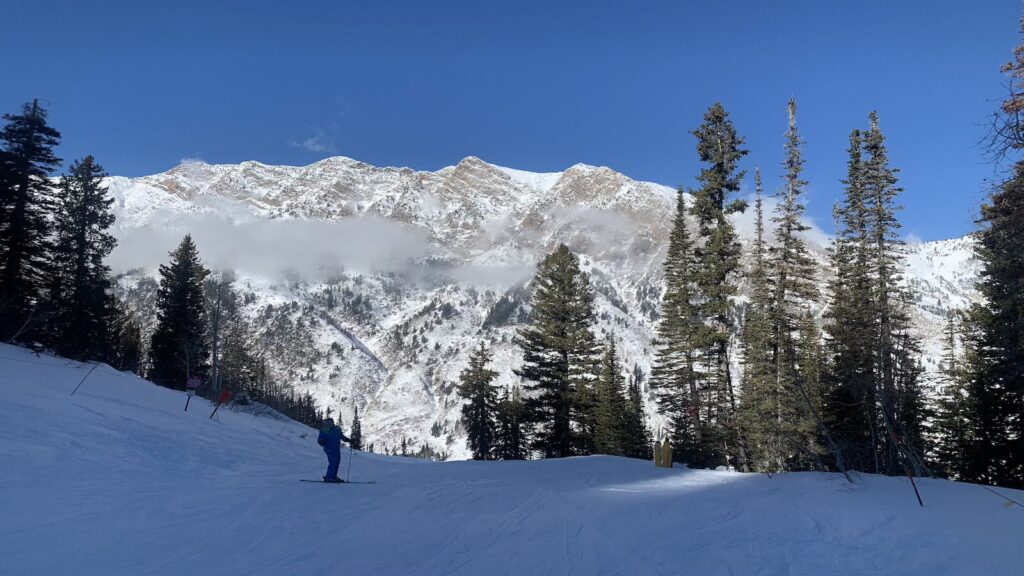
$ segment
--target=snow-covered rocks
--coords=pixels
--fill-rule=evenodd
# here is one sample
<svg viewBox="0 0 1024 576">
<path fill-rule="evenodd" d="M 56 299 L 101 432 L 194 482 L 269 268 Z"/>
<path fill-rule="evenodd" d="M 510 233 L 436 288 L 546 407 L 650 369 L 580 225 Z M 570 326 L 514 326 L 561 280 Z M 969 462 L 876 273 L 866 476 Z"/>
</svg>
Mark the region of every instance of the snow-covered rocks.
<svg viewBox="0 0 1024 576">
<path fill-rule="evenodd" d="M 601 335 L 614 333 L 629 365 L 649 374 L 660 285 L 660 267 L 674 207 L 675 190 L 658 184 L 636 181 L 609 168 L 579 164 L 556 173 L 534 173 L 496 166 L 473 156 L 433 173 L 373 165 L 337 156 L 304 167 L 268 166 L 252 161 L 230 166 L 187 162 L 163 174 L 134 179 L 110 178 L 109 185 L 117 200 L 119 246 L 111 259 L 118 269 L 155 268 L 184 233 L 191 231 L 207 264 L 238 270 L 236 287 L 248 295 L 246 310 L 266 343 L 277 378 L 313 395 L 348 421 L 355 405 L 359 407 L 368 441 L 395 446 L 404 437 L 455 457 L 467 456 L 452 384 L 464 366 L 468 350 L 482 340 L 494 347 L 500 386 L 519 383 L 511 370 L 518 360 L 511 340 L 523 311 L 522 284 L 532 275 L 535 261 L 562 242 L 579 253 L 594 282 Z M 977 298 L 972 286 L 978 270 L 968 238 L 908 245 L 907 283 L 916 291 L 915 329 L 924 340 L 926 376 L 931 382 L 938 367 L 941 328 L 945 313 Z M 813 252 L 822 265 L 821 284 L 827 280 L 827 236 L 816 229 L 807 234 Z M 738 214 L 735 221 L 744 243 L 751 239 L 752 219 Z M 123 287 L 138 287 L 141 270 L 123 278 Z M 145 302 L 146 291 L 134 290 L 131 300 Z M 651 422 L 659 422 L 648 397 Z"/>
</svg>

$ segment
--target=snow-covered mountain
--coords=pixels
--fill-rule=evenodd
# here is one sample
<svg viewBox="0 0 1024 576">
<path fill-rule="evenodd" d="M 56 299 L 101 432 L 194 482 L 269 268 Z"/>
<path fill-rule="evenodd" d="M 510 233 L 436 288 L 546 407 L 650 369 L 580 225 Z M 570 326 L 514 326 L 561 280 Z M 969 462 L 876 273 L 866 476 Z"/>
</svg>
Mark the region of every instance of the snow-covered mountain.
<svg viewBox="0 0 1024 576">
<path fill-rule="evenodd" d="M 517 383 L 511 369 L 519 358 L 511 337 L 525 314 L 526 284 L 538 259 L 562 242 L 579 254 L 595 288 L 601 335 L 614 335 L 629 366 L 649 374 L 660 287 L 660 270 L 674 205 L 675 190 L 659 184 L 636 181 L 609 168 L 578 164 L 561 172 L 539 174 L 495 166 L 472 156 L 435 172 L 375 166 L 337 156 L 303 167 L 269 166 L 254 162 L 222 166 L 189 161 L 161 174 L 139 178 L 111 178 L 108 185 L 117 200 L 119 247 L 111 257 L 115 269 L 134 271 L 121 278 L 122 291 L 144 310 L 155 289 L 152 272 L 186 231 L 192 233 L 208 265 L 236 270 L 247 313 L 259 330 L 278 377 L 313 394 L 322 405 L 337 408 L 348 423 L 353 406 L 359 406 L 367 441 L 394 447 L 404 437 L 456 458 L 467 456 L 454 387 L 470 348 L 482 340 L 492 346 L 501 386 Z M 976 298 L 973 286 L 977 268 L 968 238 L 908 245 L 907 280 L 916 292 L 915 326 L 925 343 L 924 364 L 930 378 L 937 367 L 943 314 Z M 821 264 L 823 283 L 827 276 L 827 236 L 814 228 L 807 237 Z M 737 216 L 737 226 L 745 243 L 752 235 L 752 214 Z"/>
</svg>

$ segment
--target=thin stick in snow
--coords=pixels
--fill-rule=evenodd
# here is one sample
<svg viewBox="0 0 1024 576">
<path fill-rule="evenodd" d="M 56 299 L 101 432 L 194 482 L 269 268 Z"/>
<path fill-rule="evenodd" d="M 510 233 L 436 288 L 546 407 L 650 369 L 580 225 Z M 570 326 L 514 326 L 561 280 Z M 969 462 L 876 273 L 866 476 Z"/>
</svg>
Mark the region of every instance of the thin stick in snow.
<svg viewBox="0 0 1024 576">
<path fill-rule="evenodd" d="M 74 389 L 69 396 L 73 396 L 86 380 L 98 366 L 100 363 L 94 363 L 93 366 L 85 376 Z"/>
</svg>

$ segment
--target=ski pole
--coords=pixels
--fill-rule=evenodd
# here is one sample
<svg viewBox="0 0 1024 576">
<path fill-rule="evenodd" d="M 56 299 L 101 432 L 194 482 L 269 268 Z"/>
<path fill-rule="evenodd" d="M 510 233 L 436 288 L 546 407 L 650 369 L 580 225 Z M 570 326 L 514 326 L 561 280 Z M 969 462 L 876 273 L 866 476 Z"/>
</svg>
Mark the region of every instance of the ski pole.
<svg viewBox="0 0 1024 576">
<path fill-rule="evenodd" d="M 351 443 L 350 444 L 350 455 L 346 476 L 346 481 L 347 483 L 350 479 L 351 466 L 352 464 L 353 450 Z"/>
</svg>

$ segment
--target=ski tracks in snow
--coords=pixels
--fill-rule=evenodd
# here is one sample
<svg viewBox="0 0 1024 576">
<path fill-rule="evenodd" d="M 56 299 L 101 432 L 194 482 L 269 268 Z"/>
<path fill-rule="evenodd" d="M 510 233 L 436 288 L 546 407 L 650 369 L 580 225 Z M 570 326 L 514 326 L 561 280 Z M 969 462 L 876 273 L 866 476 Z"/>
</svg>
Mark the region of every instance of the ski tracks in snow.
<svg viewBox="0 0 1024 576">
<path fill-rule="evenodd" d="M 860 575 L 1003 576 L 1017 573 L 1024 560 L 1019 540 L 1024 514 L 974 486 L 927 479 L 918 481 L 926 507 L 920 509 L 906 480 L 864 475 L 853 489 L 837 484 L 832 477 L 810 472 L 767 476 L 700 470 L 654 468 L 650 462 L 603 456 L 531 462 L 427 462 L 359 453 L 354 477 L 379 480 L 377 484 L 337 486 L 298 483 L 296 478 L 318 478 L 327 463 L 310 430 L 296 424 L 283 432 L 280 421 L 222 410 L 219 422 L 210 420 L 204 401 L 183 412 L 184 393 L 159 388 L 133 377 L 98 370 L 76 396 L 67 397 L 83 372 L 58 360 L 39 373 L 39 359 L 12 347 L 0 347 L 7 356 L 25 355 L 26 363 L 0 363 L 0 557 L 5 571 L 26 576 L 55 574 L 234 575 L 326 574 L 407 576 L 544 575 L 741 575 L 782 576 Z"/>
</svg>

